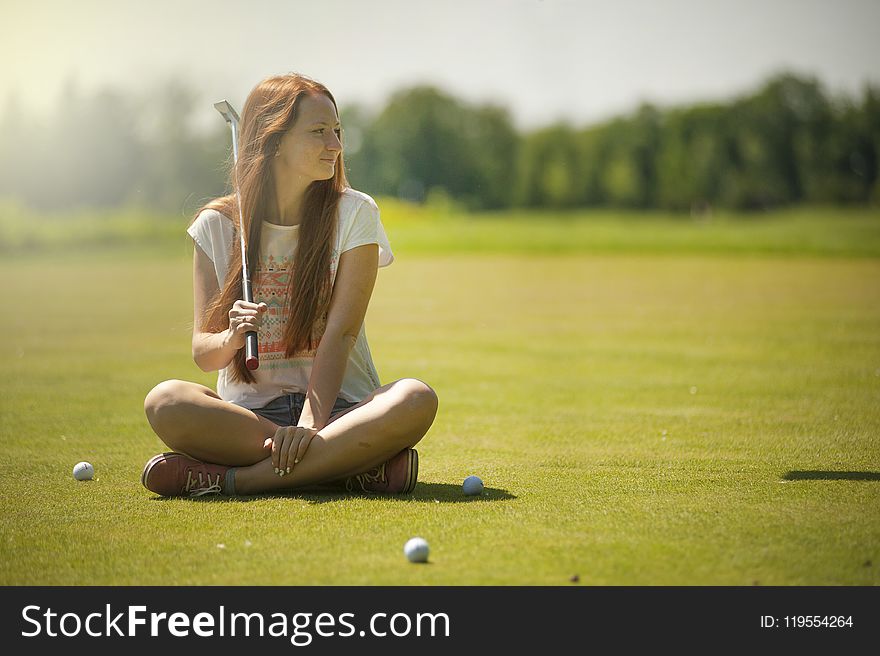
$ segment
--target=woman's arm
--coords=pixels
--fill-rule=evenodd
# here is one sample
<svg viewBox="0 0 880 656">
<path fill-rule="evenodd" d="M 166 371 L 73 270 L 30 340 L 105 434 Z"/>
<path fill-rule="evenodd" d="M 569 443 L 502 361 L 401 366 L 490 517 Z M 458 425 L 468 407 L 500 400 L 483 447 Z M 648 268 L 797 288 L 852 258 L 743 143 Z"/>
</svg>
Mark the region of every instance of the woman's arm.
<svg viewBox="0 0 880 656">
<path fill-rule="evenodd" d="M 194 245 L 193 272 L 194 321 L 193 325 L 192 348 L 193 359 L 202 370 L 207 372 L 220 370 L 229 364 L 234 356 L 236 349 L 231 348 L 228 337 L 228 329 L 217 334 L 203 331 L 204 313 L 210 300 L 220 292 L 212 261 L 198 245 Z"/>
<path fill-rule="evenodd" d="M 304 406 L 298 425 L 319 430 L 326 425 L 340 389 L 350 353 L 361 329 L 377 276 L 379 251 L 377 244 L 366 244 L 343 252 L 340 258 L 328 313 L 327 324 L 314 359 Z"/>
</svg>

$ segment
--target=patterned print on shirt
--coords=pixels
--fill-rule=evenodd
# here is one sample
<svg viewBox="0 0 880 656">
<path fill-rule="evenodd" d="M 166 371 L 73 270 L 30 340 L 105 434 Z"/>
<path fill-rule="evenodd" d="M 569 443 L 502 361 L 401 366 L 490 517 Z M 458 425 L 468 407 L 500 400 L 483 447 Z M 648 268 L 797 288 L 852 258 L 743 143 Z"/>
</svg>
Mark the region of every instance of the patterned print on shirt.
<svg viewBox="0 0 880 656">
<path fill-rule="evenodd" d="M 318 349 L 297 351 L 291 359 L 285 358 L 285 344 L 283 339 L 289 303 L 288 294 L 289 276 L 293 266 L 293 257 L 285 256 L 279 259 L 269 254 L 269 257 L 260 256 L 254 275 L 253 288 L 255 303 L 265 302 L 269 308 L 258 331 L 258 344 L 261 368 L 272 369 L 288 368 L 301 365 L 303 360 L 313 359 Z M 317 321 L 315 335 L 322 335 L 326 326 L 326 314 Z M 331 262 L 331 271 L 335 275 L 338 253 L 334 250 Z"/>
</svg>

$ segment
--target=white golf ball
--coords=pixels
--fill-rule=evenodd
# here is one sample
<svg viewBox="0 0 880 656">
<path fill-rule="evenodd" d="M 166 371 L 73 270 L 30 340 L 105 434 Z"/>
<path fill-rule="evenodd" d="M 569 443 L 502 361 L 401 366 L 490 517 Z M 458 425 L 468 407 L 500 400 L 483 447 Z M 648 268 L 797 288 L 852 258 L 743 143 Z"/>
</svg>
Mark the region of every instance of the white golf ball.
<svg viewBox="0 0 880 656">
<path fill-rule="evenodd" d="M 466 478 L 463 483 L 463 490 L 465 495 L 478 495 L 482 493 L 484 487 L 481 479 L 477 476 L 471 475 Z"/>
<path fill-rule="evenodd" d="M 83 461 L 76 464 L 73 469 L 73 476 L 76 480 L 83 481 L 92 479 L 94 475 L 94 466 L 88 462 Z"/>
<path fill-rule="evenodd" d="M 422 563 L 427 562 L 429 553 L 429 547 L 427 541 L 420 537 L 413 537 L 404 544 L 404 552 L 409 561 L 415 563 Z"/>
</svg>

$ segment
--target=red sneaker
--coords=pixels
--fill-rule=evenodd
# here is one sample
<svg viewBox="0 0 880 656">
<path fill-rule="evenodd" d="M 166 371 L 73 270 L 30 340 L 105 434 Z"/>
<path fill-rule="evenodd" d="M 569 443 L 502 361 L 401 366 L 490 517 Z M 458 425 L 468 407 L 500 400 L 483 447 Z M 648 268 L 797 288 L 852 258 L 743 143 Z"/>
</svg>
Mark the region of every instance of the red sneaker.
<svg viewBox="0 0 880 656">
<path fill-rule="evenodd" d="M 146 464 L 142 474 L 142 484 L 149 490 L 165 497 L 186 496 L 194 497 L 210 494 L 223 494 L 226 474 L 230 467 L 202 462 L 176 452 L 167 452 L 153 457 Z"/>
<path fill-rule="evenodd" d="M 412 492 L 416 485 L 418 472 L 418 452 L 414 449 L 409 448 L 402 451 L 388 461 L 366 472 L 345 479 L 345 489 L 350 492 L 373 492 L 389 494 L 399 494 Z"/>
</svg>

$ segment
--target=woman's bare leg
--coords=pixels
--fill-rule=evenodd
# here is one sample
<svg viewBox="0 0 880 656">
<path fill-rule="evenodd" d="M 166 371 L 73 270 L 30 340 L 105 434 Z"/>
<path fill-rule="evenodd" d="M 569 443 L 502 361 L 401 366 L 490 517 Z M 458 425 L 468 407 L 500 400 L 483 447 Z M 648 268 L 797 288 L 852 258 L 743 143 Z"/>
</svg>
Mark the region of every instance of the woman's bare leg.
<svg viewBox="0 0 880 656">
<path fill-rule="evenodd" d="M 275 424 L 247 410 L 224 401 L 206 386 L 180 381 L 165 381 L 151 391 L 145 401 L 145 412 L 157 435 L 172 449 L 204 461 L 241 467 L 235 474 L 236 494 L 247 494 L 324 483 L 360 473 L 386 461 L 402 450 L 415 445 L 430 428 L 437 411 L 437 396 L 428 385 L 415 379 L 402 379 L 378 388 L 358 404 L 335 416 L 332 421 L 315 435 L 303 460 L 284 476 L 275 475 L 270 452 L 263 443 L 278 430 Z"/>
<path fill-rule="evenodd" d="M 415 379 L 403 379 L 379 388 L 358 404 L 338 415 L 315 435 L 304 458 L 287 474 L 279 477 L 274 471 L 271 456 L 252 466 L 237 469 L 235 475 L 236 493 L 247 494 L 312 485 L 340 479 L 363 472 L 388 460 L 402 450 L 418 443 L 431 426 L 437 411 L 437 396 L 428 385 Z"/>
<path fill-rule="evenodd" d="M 203 461 L 220 464 L 238 466 L 251 465 L 264 459 L 269 452 L 264 446 L 265 439 L 274 435 L 278 425 L 246 409 L 223 400 L 211 388 L 195 383 L 177 380 L 169 380 L 161 383 L 148 393 L 144 405 L 146 415 L 152 427 L 161 440 L 172 449 Z"/>
</svg>

